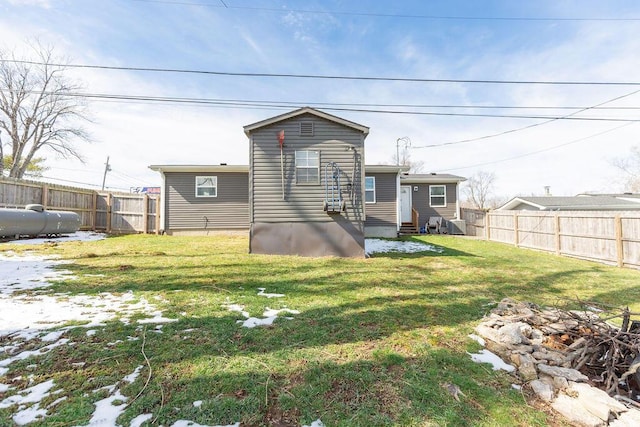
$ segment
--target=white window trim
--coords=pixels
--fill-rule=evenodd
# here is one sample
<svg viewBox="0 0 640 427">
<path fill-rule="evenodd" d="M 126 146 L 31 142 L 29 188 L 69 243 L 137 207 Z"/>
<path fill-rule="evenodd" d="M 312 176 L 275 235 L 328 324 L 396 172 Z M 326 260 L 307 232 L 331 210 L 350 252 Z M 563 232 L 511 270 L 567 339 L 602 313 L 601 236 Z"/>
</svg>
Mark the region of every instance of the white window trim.
<svg viewBox="0 0 640 427">
<path fill-rule="evenodd" d="M 321 183 L 320 170 L 320 151 L 316 150 L 295 150 L 295 159 L 296 181 L 296 185 L 318 185 Z M 317 154 L 318 164 L 317 166 L 298 166 L 298 152 L 309 152 Z M 317 175 L 318 179 L 314 182 L 299 182 L 298 177 L 298 169 L 317 169 Z"/>
<path fill-rule="evenodd" d="M 447 185 L 430 185 L 429 188 L 429 206 L 432 207 L 447 207 L 446 186 Z M 437 187 L 442 187 L 444 190 L 443 195 L 433 195 L 432 192 L 432 188 L 436 188 Z M 444 203 L 440 205 L 441 204 L 433 204 L 432 199 L 435 197 L 442 197 L 444 201 Z"/>
<path fill-rule="evenodd" d="M 195 179 L 195 197 L 198 198 L 213 198 L 217 197 L 218 193 L 218 191 L 217 176 L 196 176 Z M 198 189 L 203 187 L 198 186 L 198 180 L 200 179 L 211 179 L 214 181 L 215 195 L 199 195 L 198 193 Z"/>
<path fill-rule="evenodd" d="M 377 199 L 376 196 L 376 183 L 375 176 L 365 176 L 365 203 L 368 204 L 375 204 Z M 373 180 L 373 188 L 372 190 L 367 190 L 366 182 L 367 178 Z M 366 194 L 368 191 L 372 191 L 373 193 L 373 201 L 367 201 Z"/>
</svg>

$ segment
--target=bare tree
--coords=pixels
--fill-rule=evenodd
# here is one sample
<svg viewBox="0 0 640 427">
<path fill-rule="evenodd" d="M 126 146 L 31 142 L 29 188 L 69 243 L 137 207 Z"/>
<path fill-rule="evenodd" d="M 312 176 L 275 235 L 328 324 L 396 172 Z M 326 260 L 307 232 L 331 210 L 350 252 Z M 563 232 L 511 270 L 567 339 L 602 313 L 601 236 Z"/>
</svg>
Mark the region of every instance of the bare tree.
<svg viewBox="0 0 640 427">
<path fill-rule="evenodd" d="M 3 138 L 2 143 L 10 149 L 11 164 L 7 167 L 10 177 L 22 178 L 41 150 L 49 150 L 62 157 L 83 159 L 73 144 L 78 141 L 89 141 L 88 135 L 79 123 L 88 119 L 85 113 L 85 99 L 79 96 L 80 86 L 72 81 L 65 73 L 66 68 L 54 56 L 53 49 L 37 43 L 31 46 L 37 59 L 27 59 L 19 58 L 13 53 L 7 53 L 0 50 L 0 128 Z"/>
<path fill-rule="evenodd" d="M 488 205 L 489 197 L 492 193 L 495 179 L 495 173 L 483 171 L 478 171 L 469 177 L 466 182 L 463 191 L 467 197 L 467 201 L 471 203 L 476 209 L 487 209 Z"/>
<path fill-rule="evenodd" d="M 614 159 L 612 163 L 616 167 L 623 173 L 624 190 L 636 193 L 640 192 L 640 147 L 634 146 L 630 148 L 630 153 L 624 157 Z"/>
</svg>

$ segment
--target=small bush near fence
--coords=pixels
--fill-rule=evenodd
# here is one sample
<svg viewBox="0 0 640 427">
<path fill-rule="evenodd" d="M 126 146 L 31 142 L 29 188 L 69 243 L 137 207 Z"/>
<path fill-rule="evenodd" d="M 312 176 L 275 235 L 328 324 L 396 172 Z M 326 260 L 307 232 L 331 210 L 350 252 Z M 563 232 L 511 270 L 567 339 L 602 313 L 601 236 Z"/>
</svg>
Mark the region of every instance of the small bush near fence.
<svg viewBox="0 0 640 427">
<path fill-rule="evenodd" d="M 76 212 L 81 218 L 81 229 L 101 231 L 117 234 L 138 233 L 158 233 L 160 196 L 153 195 L 98 191 L 89 189 L 63 186 L 33 181 L 19 180 L 7 178 L 0 178 L 0 208 L 23 208 L 29 204 L 42 204 L 46 209 Z"/>
</svg>

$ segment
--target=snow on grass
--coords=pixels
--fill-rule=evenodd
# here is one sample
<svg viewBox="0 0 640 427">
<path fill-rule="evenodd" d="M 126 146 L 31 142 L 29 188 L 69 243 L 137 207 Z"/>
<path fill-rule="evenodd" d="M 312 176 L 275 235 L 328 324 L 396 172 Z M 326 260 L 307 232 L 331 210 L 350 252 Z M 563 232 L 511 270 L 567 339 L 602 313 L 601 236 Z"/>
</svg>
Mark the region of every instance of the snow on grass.
<svg viewBox="0 0 640 427">
<path fill-rule="evenodd" d="M 10 240 L 8 243 L 25 245 L 35 245 L 45 243 L 52 243 L 50 242 L 61 243 L 71 241 L 93 241 L 105 239 L 105 234 L 86 231 L 77 231 L 77 232 L 56 237 L 51 237 L 27 239 Z"/>
<path fill-rule="evenodd" d="M 324 427 L 324 426 L 323 422 L 319 419 L 316 419 L 318 420 L 312 422 L 311 425 L 305 425 L 302 427 Z"/>
<path fill-rule="evenodd" d="M 493 370 L 504 370 L 508 372 L 515 372 L 515 367 L 511 365 L 504 362 L 500 357 L 488 350 L 484 349 L 475 354 L 468 353 L 471 357 L 474 362 L 479 363 L 488 363 L 492 365 Z"/>
<path fill-rule="evenodd" d="M 53 266 L 60 265 L 68 262 L 53 258 L 32 254 L 17 254 L 13 252 L 7 252 L 0 255 L 0 295 L 10 295 L 18 291 L 28 290 L 40 288 L 48 286 L 51 281 L 71 279 L 76 278 L 67 270 L 53 270 Z"/>
<path fill-rule="evenodd" d="M 141 427 L 144 422 L 152 419 L 153 415 L 151 414 L 141 414 L 131 420 L 130 427 Z"/>
<path fill-rule="evenodd" d="M 250 317 L 249 313 L 245 311 L 244 306 L 230 302 L 222 306 L 225 307 L 230 311 L 240 313 L 246 320 L 238 320 L 237 323 L 241 323 L 243 327 L 252 328 L 259 326 L 270 326 L 278 318 L 280 313 L 299 314 L 299 310 L 293 310 L 285 307 L 281 309 L 272 309 L 266 306 L 262 318 Z M 291 321 L 293 317 L 282 317 Z"/>
<path fill-rule="evenodd" d="M 0 361 L 0 375 L 4 375 L 8 370 L 7 366 L 16 361 L 23 360 L 28 358 L 32 356 L 39 356 L 44 354 L 55 348 L 65 344 L 70 341 L 67 339 L 62 339 L 54 343 L 48 345 L 36 350 L 24 351 L 14 356 L 1 360 Z"/>
<path fill-rule="evenodd" d="M 194 401 L 193 404 L 194 407 L 198 408 L 202 406 L 203 402 L 202 400 L 196 400 L 198 401 Z"/>
<path fill-rule="evenodd" d="M 222 426 L 210 426 L 198 424 L 194 422 L 186 420 L 179 420 L 170 426 L 173 427 L 240 427 L 240 422 L 235 423 L 233 424 Z"/>
<path fill-rule="evenodd" d="M 137 320 L 139 324 L 162 324 L 176 322 L 180 319 L 174 319 L 163 317 L 161 311 L 157 311 L 153 313 L 153 317 L 144 319 Z"/>
<path fill-rule="evenodd" d="M 24 425 L 35 421 L 40 418 L 45 417 L 47 413 L 46 409 L 40 408 L 40 401 L 51 394 L 50 391 L 54 386 L 54 380 L 48 380 L 48 381 L 35 385 L 24 390 L 19 394 L 13 395 L 6 398 L 0 402 L 0 409 L 8 408 L 18 404 L 18 411 L 11 417 L 16 425 Z"/>
<path fill-rule="evenodd" d="M 404 253 L 431 252 L 442 253 L 443 249 L 429 244 L 413 241 L 400 241 L 376 239 L 365 239 L 365 254 L 370 255 L 376 253 L 384 253 L 391 252 Z"/>
<path fill-rule="evenodd" d="M 278 318 L 280 313 L 300 314 L 300 311 L 285 308 L 278 310 L 269 309 L 267 306 L 263 314 L 263 318 L 250 317 L 243 321 L 239 319 L 238 323 L 242 323 L 242 326 L 249 328 L 253 328 L 257 326 L 267 326 L 272 325 L 274 321 Z M 291 320 L 293 318 L 287 317 L 284 318 Z"/>
<path fill-rule="evenodd" d="M 271 293 L 265 293 L 266 289 L 267 288 L 258 288 L 259 292 L 258 294 L 259 296 L 263 296 L 267 298 L 280 298 L 285 297 L 285 294 Z"/>
</svg>

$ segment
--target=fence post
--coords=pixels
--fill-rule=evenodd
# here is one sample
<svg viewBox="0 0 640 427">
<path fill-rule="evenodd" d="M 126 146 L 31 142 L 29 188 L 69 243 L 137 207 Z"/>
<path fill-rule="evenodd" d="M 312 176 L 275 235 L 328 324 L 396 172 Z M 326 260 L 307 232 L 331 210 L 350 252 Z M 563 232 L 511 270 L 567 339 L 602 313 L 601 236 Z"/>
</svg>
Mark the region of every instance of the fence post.
<svg viewBox="0 0 640 427">
<path fill-rule="evenodd" d="M 97 192 L 93 192 L 92 203 L 91 222 L 91 227 L 94 232 L 96 231 L 97 227 L 97 206 L 98 194 Z"/>
<path fill-rule="evenodd" d="M 519 247 L 519 239 L 518 220 L 518 215 L 517 211 L 514 211 L 513 217 L 514 229 L 514 243 L 516 247 Z"/>
<path fill-rule="evenodd" d="M 112 205 L 112 195 L 110 192 L 107 194 L 106 205 L 106 232 L 107 234 L 111 233 L 112 220 L 111 216 L 112 208 L 111 203 Z"/>
<path fill-rule="evenodd" d="M 42 189 L 42 196 L 41 203 L 45 210 L 46 208 L 47 210 L 49 198 L 49 187 L 47 184 L 43 184 Z"/>
<path fill-rule="evenodd" d="M 485 217 L 485 236 L 484 236 L 487 241 L 489 241 L 491 240 L 490 235 L 490 212 L 486 212 Z"/>
<path fill-rule="evenodd" d="M 561 255 L 561 247 L 560 228 L 560 218 L 558 213 L 555 213 L 555 251 L 556 255 Z"/>
<path fill-rule="evenodd" d="M 143 233 L 146 234 L 148 233 L 148 220 L 149 202 L 149 198 L 148 194 L 145 193 L 143 197 Z"/>
<path fill-rule="evenodd" d="M 156 198 L 156 203 L 155 224 L 155 229 L 156 235 L 160 235 L 160 213 L 161 201 L 161 197 L 159 194 Z"/>
<path fill-rule="evenodd" d="M 624 251 L 623 240 L 622 223 L 620 215 L 616 215 L 614 219 L 614 224 L 616 243 L 617 267 L 624 267 Z"/>
</svg>

